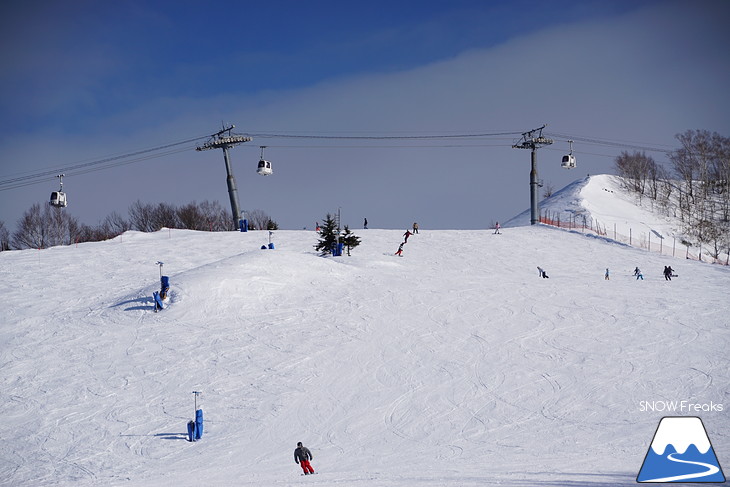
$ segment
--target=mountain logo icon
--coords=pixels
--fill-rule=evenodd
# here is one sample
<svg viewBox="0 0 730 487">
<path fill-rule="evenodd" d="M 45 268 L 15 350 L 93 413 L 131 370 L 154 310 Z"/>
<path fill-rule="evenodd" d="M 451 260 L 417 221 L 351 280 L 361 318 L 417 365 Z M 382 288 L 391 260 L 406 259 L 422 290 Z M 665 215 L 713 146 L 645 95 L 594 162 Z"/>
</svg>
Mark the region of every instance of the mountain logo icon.
<svg viewBox="0 0 730 487">
<path fill-rule="evenodd" d="M 722 483 L 726 480 L 700 417 L 663 417 L 659 423 L 637 478 L 637 483 L 686 482 L 709 483 Z"/>
</svg>

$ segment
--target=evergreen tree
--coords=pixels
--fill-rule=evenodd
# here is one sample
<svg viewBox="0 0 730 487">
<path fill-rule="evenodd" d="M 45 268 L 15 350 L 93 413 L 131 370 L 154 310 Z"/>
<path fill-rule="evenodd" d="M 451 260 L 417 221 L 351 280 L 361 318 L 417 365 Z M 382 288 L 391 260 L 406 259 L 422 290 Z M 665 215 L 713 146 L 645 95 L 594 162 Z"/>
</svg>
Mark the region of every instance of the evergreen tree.
<svg viewBox="0 0 730 487">
<path fill-rule="evenodd" d="M 335 248 L 337 241 L 337 235 L 338 231 L 334 217 L 328 213 L 323 223 L 320 227 L 320 231 L 318 233 L 319 237 L 319 241 L 314 247 L 323 256 L 331 252 Z"/>
<path fill-rule="evenodd" d="M 344 228 L 344 234 L 340 240 L 344 245 L 347 249 L 347 255 L 350 256 L 350 252 L 351 248 L 357 247 L 360 243 L 360 237 L 351 232 L 347 224 Z"/>
</svg>

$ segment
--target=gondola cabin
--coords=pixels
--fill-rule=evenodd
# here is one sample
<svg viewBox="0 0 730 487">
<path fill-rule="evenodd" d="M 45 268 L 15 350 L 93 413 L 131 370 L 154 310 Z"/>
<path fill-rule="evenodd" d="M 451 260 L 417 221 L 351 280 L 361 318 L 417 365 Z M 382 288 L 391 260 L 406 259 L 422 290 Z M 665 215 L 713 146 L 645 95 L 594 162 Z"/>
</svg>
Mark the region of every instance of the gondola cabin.
<svg viewBox="0 0 730 487">
<path fill-rule="evenodd" d="M 561 167 L 568 169 L 571 169 L 576 167 L 576 161 L 575 156 L 571 155 L 573 154 L 567 154 L 569 155 L 564 155 L 562 159 Z"/>
<path fill-rule="evenodd" d="M 57 176 L 60 183 L 60 189 L 51 193 L 49 204 L 52 206 L 59 208 L 63 208 L 67 206 L 67 202 L 66 195 L 63 191 L 63 178 L 66 174 L 61 174 Z"/>
<path fill-rule="evenodd" d="M 569 139 L 570 149 L 569 154 L 563 156 L 561 164 L 561 167 L 568 169 L 576 168 L 576 159 L 573 154 L 572 145 L 573 141 Z"/>
<path fill-rule="evenodd" d="M 52 206 L 59 208 L 63 208 L 67 206 L 67 201 L 65 192 L 59 191 L 55 191 L 51 193 L 49 204 Z"/>
<path fill-rule="evenodd" d="M 257 170 L 257 174 L 266 176 L 267 175 L 271 175 L 273 171 L 272 172 L 271 162 L 266 160 L 261 159 L 258 164 Z"/>
</svg>

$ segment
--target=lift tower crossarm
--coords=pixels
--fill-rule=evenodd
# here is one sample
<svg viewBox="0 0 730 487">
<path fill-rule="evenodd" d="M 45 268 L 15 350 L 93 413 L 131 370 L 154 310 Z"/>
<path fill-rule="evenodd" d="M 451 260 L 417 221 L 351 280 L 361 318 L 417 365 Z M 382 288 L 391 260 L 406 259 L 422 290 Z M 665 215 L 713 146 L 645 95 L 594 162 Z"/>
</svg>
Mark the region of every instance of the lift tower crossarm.
<svg viewBox="0 0 730 487">
<path fill-rule="evenodd" d="M 196 147 L 196 150 L 199 151 L 229 147 L 229 148 L 239 144 L 251 141 L 252 137 L 234 134 L 230 133 L 235 126 L 236 125 L 231 125 L 230 127 L 224 128 L 215 134 L 211 135 L 210 139 L 200 146 Z M 228 136 L 223 136 L 227 132 Z"/>
<path fill-rule="evenodd" d="M 544 137 L 542 134 L 542 130 L 546 127 L 546 123 L 542 126 L 522 134 L 522 139 L 516 144 L 512 146 L 513 148 L 528 149 L 534 150 L 543 146 L 552 144 L 554 140 Z"/>
<path fill-rule="evenodd" d="M 546 127 L 546 123 L 542 126 L 522 134 L 522 139 L 511 147 L 515 148 L 531 150 L 530 194 L 531 206 L 531 225 L 539 223 L 539 206 L 538 193 L 539 183 L 537 169 L 537 163 L 536 152 L 538 148 L 552 144 L 553 140 L 542 136 L 542 130 Z"/>
<path fill-rule="evenodd" d="M 222 149 L 224 153 L 224 158 L 227 174 L 227 183 L 234 226 L 237 228 L 241 214 L 236 185 L 230 162 L 229 153 L 229 149 L 234 147 L 239 144 L 251 141 L 251 137 L 231 133 L 232 129 L 236 127 L 232 124 L 230 127 L 224 128 L 210 137 L 203 145 L 196 147 L 197 151 L 216 149 Z"/>
</svg>

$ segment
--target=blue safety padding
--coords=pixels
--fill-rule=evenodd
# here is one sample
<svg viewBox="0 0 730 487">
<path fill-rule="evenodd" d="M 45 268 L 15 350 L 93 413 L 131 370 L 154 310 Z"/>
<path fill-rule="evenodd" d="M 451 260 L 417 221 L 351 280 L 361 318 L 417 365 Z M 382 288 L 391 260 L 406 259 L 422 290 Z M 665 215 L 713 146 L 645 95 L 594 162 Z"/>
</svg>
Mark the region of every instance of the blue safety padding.
<svg viewBox="0 0 730 487">
<path fill-rule="evenodd" d="M 196 412 L 196 418 L 195 422 L 196 426 L 196 439 L 200 439 L 202 437 L 203 433 L 203 410 L 199 408 Z"/>
<path fill-rule="evenodd" d="M 155 304 L 155 310 L 160 310 L 164 308 L 163 304 L 162 299 L 159 293 L 155 291 L 153 294 L 153 296 Z"/>
</svg>

